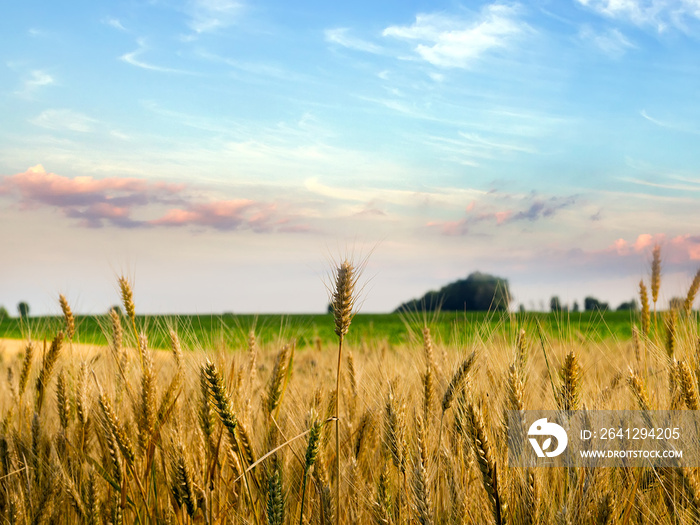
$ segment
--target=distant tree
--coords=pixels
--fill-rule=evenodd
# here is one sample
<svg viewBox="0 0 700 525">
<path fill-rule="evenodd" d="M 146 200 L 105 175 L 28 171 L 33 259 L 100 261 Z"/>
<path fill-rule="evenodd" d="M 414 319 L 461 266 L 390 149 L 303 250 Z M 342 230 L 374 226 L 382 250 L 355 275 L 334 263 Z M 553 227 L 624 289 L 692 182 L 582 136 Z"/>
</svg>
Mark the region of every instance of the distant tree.
<svg viewBox="0 0 700 525">
<path fill-rule="evenodd" d="M 638 307 L 638 305 L 635 299 L 625 302 L 621 303 L 616 309 L 616 311 L 637 311 Z"/>
<path fill-rule="evenodd" d="M 332 303 L 329 302 L 327 306 L 327 312 L 328 314 L 332 314 L 333 312 L 333 307 Z"/>
<path fill-rule="evenodd" d="M 20 302 L 19 304 L 18 302 L 17 308 L 20 318 L 25 319 L 29 316 L 30 307 L 29 307 L 28 303 L 24 302 Z"/>
<path fill-rule="evenodd" d="M 0 306 L 0 322 L 5 319 L 9 317 L 9 313 L 5 307 L 4 306 Z"/>
<path fill-rule="evenodd" d="M 591 296 L 589 296 L 584 299 L 584 311 L 604 311 L 609 309 L 609 303 L 604 303 L 595 298 Z"/>
<path fill-rule="evenodd" d="M 122 314 L 122 309 L 120 305 L 114 305 L 109 308 L 108 313 L 115 312 L 116 314 L 121 316 Z"/>
<path fill-rule="evenodd" d="M 563 310 L 560 299 L 558 296 L 552 296 L 550 300 L 550 311 L 553 312 L 559 312 Z"/>
<path fill-rule="evenodd" d="M 413 300 L 399 306 L 396 311 L 432 311 L 439 309 L 446 311 L 486 311 L 490 310 L 503 311 L 508 309 L 511 299 L 507 280 L 502 278 L 479 272 L 474 272 L 465 279 L 458 280 L 445 286 L 438 291 L 429 291 L 422 298 Z"/>
<path fill-rule="evenodd" d="M 526 312 L 526 309 L 524 304 L 522 303 L 520 303 L 518 309 L 521 314 Z"/>
<path fill-rule="evenodd" d="M 669 304 L 669 309 L 671 310 L 675 310 L 679 311 L 684 309 L 685 301 L 685 299 L 680 297 L 674 297 L 670 299 Z"/>
<path fill-rule="evenodd" d="M 572 307 L 572 311 L 575 312 L 579 312 L 580 310 L 579 303 L 576 301 L 575 300 Z"/>
</svg>

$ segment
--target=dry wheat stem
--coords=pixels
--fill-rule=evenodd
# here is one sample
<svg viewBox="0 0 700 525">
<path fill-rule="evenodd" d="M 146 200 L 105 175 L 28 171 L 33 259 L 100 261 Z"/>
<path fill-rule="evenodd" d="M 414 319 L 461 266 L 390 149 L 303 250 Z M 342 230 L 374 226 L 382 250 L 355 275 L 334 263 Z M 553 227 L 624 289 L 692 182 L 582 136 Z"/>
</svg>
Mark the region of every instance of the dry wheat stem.
<svg viewBox="0 0 700 525">
<path fill-rule="evenodd" d="M 654 304 L 654 312 L 656 315 L 656 304 L 658 299 L 661 277 L 661 250 L 660 245 L 656 244 L 653 249 L 653 255 L 651 271 L 651 286 L 652 300 Z"/>
</svg>

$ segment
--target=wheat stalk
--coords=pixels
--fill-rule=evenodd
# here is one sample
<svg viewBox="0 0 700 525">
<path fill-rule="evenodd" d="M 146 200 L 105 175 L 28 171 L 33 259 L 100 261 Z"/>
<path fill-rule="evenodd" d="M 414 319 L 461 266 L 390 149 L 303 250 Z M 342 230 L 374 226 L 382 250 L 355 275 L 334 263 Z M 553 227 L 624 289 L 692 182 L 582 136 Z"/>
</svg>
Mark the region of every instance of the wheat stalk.
<svg viewBox="0 0 700 525">
<path fill-rule="evenodd" d="M 561 375 L 562 385 L 559 394 L 559 406 L 562 411 L 571 411 L 578 410 L 580 402 L 580 398 L 581 368 L 579 364 L 575 353 L 572 350 L 566 357 L 564 364 L 561 371 Z"/>
<path fill-rule="evenodd" d="M 656 314 L 656 304 L 658 299 L 661 277 L 661 248 L 658 244 L 654 246 L 652 254 L 651 281 L 651 288 L 652 300 L 654 304 L 654 311 Z"/>
<path fill-rule="evenodd" d="M 680 385 L 684 401 L 689 410 L 700 410 L 700 403 L 698 399 L 698 394 L 695 380 L 689 367 L 685 361 L 679 361 L 677 364 L 677 375 Z"/>
<path fill-rule="evenodd" d="M 48 351 L 44 357 L 41 370 L 37 378 L 35 390 L 36 392 L 36 402 L 35 409 L 37 413 L 41 412 L 44 398 L 53 370 L 61 350 L 63 341 L 63 332 L 59 332 L 54 338 Z"/>
<path fill-rule="evenodd" d="M 312 422 L 310 428 L 304 464 L 304 472 L 302 478 L 302 488 L 300 516 L 299 521 L 300 525 L 303 525 L 304 509 L 307 480 L 309 471 L 316 461 L 319 450 L 321 433 L 323 423 L 315 418 L 315 416 L 312 412 L 311 418 Z"/>
<path fill-rule="evenodd" d="M 34 346 L 31 341 L 26 344 L 24 356 L 21 370 L 19 378 L 18 391 L 19 397 L 22 397 L 26 387 L 30 372 L 33 358 L 34 350 Z"/>
<path fill-rule="evenodd" d="M 453 375 L 450 382 L 447 387 L 442 400 L 442 410 L 443 414 L 450 408 L 456 394 L 460 393 L 466 382 L 467 376 L 475 361 L 476 353 L 472 352 L 467 358 L 466 357 Z"/>
<path fill-rule="evenodd" d="M 62 429 L 65 432 L 68 426 L 70 413 L 70 403 L 67 392 L 67 387 L 65 382 L 65 378 L 63 370 L 58 374 L 56 390 L 57 398 L 57 409 L 59 417 L 59 421 Z"/>
<path fill-rule="evenodd" d="M 335 327 L 335 332 L 338 337 L 338 357 L 336 379 L 335 435 L 336 439 L 336 476 L 337 480 L 336 487 L 336 506 L 340 509 L 340 432 L 339 428 L 340 414 L 340 394 L 342 354 L 344 337 L 348 332 L 350 324 L 355 313 L 354 310 L 357 297 L 355 290 L 360 271 L 346 258 L 335 270 L 334 286 L 331 299 L 331 305 L 334 317 Z M 340 513 L 338 511 L 336 524 L 340 523 Z"/>
<path fill-rule="evenodd" d="M 687 316 L 691 314 L 694 301 L 700 287 L 700 268 L 696 273 L 687 294 L 684 304 L 684 310 Z"/>
<path fill-rule="evenodd" d="M 668 359 L 672 361 L 676 347 L 676 340 L 677 318 L 677 311 L 674 309 L 669 311 L 666 317 L 666 337 L 665 346 L 667 354 Z"/>
<path fill-rule="evenodd" d="M 193 477 L 185 457 L 185 448 L 182 442 L 178 441 L 173 452 L 171 453 L 170 464 L 172 481 L 171 484 L 171 491 L 178 505 L 182 507 L 184 505 L 188 514 L 192 519 L 197 510 L 198 504 L 194 486 Z"/>
<path fill-rule="evenodd" d="M 397 406 L 393 392 L 394 388 L 390 385 L 385 406 L 385 443 L 395 466 L 401 473 L 405 473 L 405 450 L 406 446 L 405 437 L 405 422 L 403 406 Z"/>
<path fill-rule="evenodd" d="M 645 336 L 649 337 L 650 327 L 650 307 L 648 293 L 647 288 L 643 280 L 640 280 L 639 285 L 640 294 L 641 310 L 641 324 L 642 332 Z"/>
<path fill-rule="evenodd" d="M 483 420 L 480 412 L 475 408 L 473 404 L 469 403 L 466 408 L 466 426 L 477 464 L 481 473 L 483 487 L 487 493 L 495 525 L 501 525 L 505 523 L 505 518 L 504 513 L 505 507 L 505 503 L 500 497 L 498 484 L 497 467 L 492 455 L 486 434 Z"/>
<path fill-rule="evenodd" d="M 75 319 L 70 307 L 64 295 L 60 293 L 59 298 L 59 302 L 64 316 L 65 326 L 65 335 L 67 339 L 72 340 L 75 330 Z"/>
<path fill-rule="evenodd" d="M 421 414 L 416 414 L 416 436 L 418 452 L 417 457 L 414 463 L 412 488 L 414 496 L 414 505 L 417 521 L 422 525 L 430 525 L 434 522 L 430 512 L 431 503 L 428 474 L 427 470 L 428 464 L 428 453 L 425 432 L 425 428 Z"/>
</svg>

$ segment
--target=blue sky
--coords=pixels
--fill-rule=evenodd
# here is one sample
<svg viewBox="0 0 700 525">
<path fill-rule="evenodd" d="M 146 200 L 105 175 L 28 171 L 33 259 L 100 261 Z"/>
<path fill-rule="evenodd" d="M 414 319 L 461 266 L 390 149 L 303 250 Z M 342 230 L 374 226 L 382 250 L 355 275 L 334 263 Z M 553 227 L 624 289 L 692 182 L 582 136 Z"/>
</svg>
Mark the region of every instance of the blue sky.
<svg viewBox="0 0 700 525">
<path fill-rule="evenodd" d="M 516 302 L 535 309 L 555 293 L 568 303 L 592 294 L 616 304 L 633 296 L 639 279 L 647 276 L 651 245 L 663 245 L 666 297 L 683 294 L 700 261 L 698 198 L 700 183 L 700 1 L 577 0 L 520 3 L 480 2 L 299 2 L 198 0 L 186 2 L 25 2 L 5 6 L 0 25 L 0 237 L 5 248 L 0 302 L 13 309 L 18 300 L 28 300 L 36 313 L 57 311 L 56 294 L 65 293 L 79 311 L 100 312 L 116 300 L 115 274 L 126 273 L 136 280 L 137 306 L 147 312 L 270 311 L 320 311 L 325 306 L 328 259 L 350 252 L 369 256 L 364 309 L 379 312 L 478 269 L 508 278 Z"/>
</svg>

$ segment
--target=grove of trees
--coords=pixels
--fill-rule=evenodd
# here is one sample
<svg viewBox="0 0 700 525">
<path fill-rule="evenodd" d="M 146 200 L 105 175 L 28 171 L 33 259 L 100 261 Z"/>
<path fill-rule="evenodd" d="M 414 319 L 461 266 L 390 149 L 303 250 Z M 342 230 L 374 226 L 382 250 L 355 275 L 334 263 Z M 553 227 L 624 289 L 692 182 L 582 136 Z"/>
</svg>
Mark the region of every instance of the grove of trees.
<svg viewBox="0 0 700 525">
<path fill-rule="evenodd" d="M 30 309 L 29 304 L 23 301 L 19 303 L 18 302 L 17 308 L 20 318 L 25 319 L 29 316 Z"/>
<path fill-rule="evenodd" d="M 437 309 L 445 311 L 486 311 L 490 310 L 503 311 L 508 309 L 511 299 L 507 280 L 502 278 L 479 272 L 474 272 L 467 277 L 449 284 L 436 291 L 430 291 L 421 298 L 409 301 L 399 306 L 395 311 L 433 311 Z"/>
</svg>

